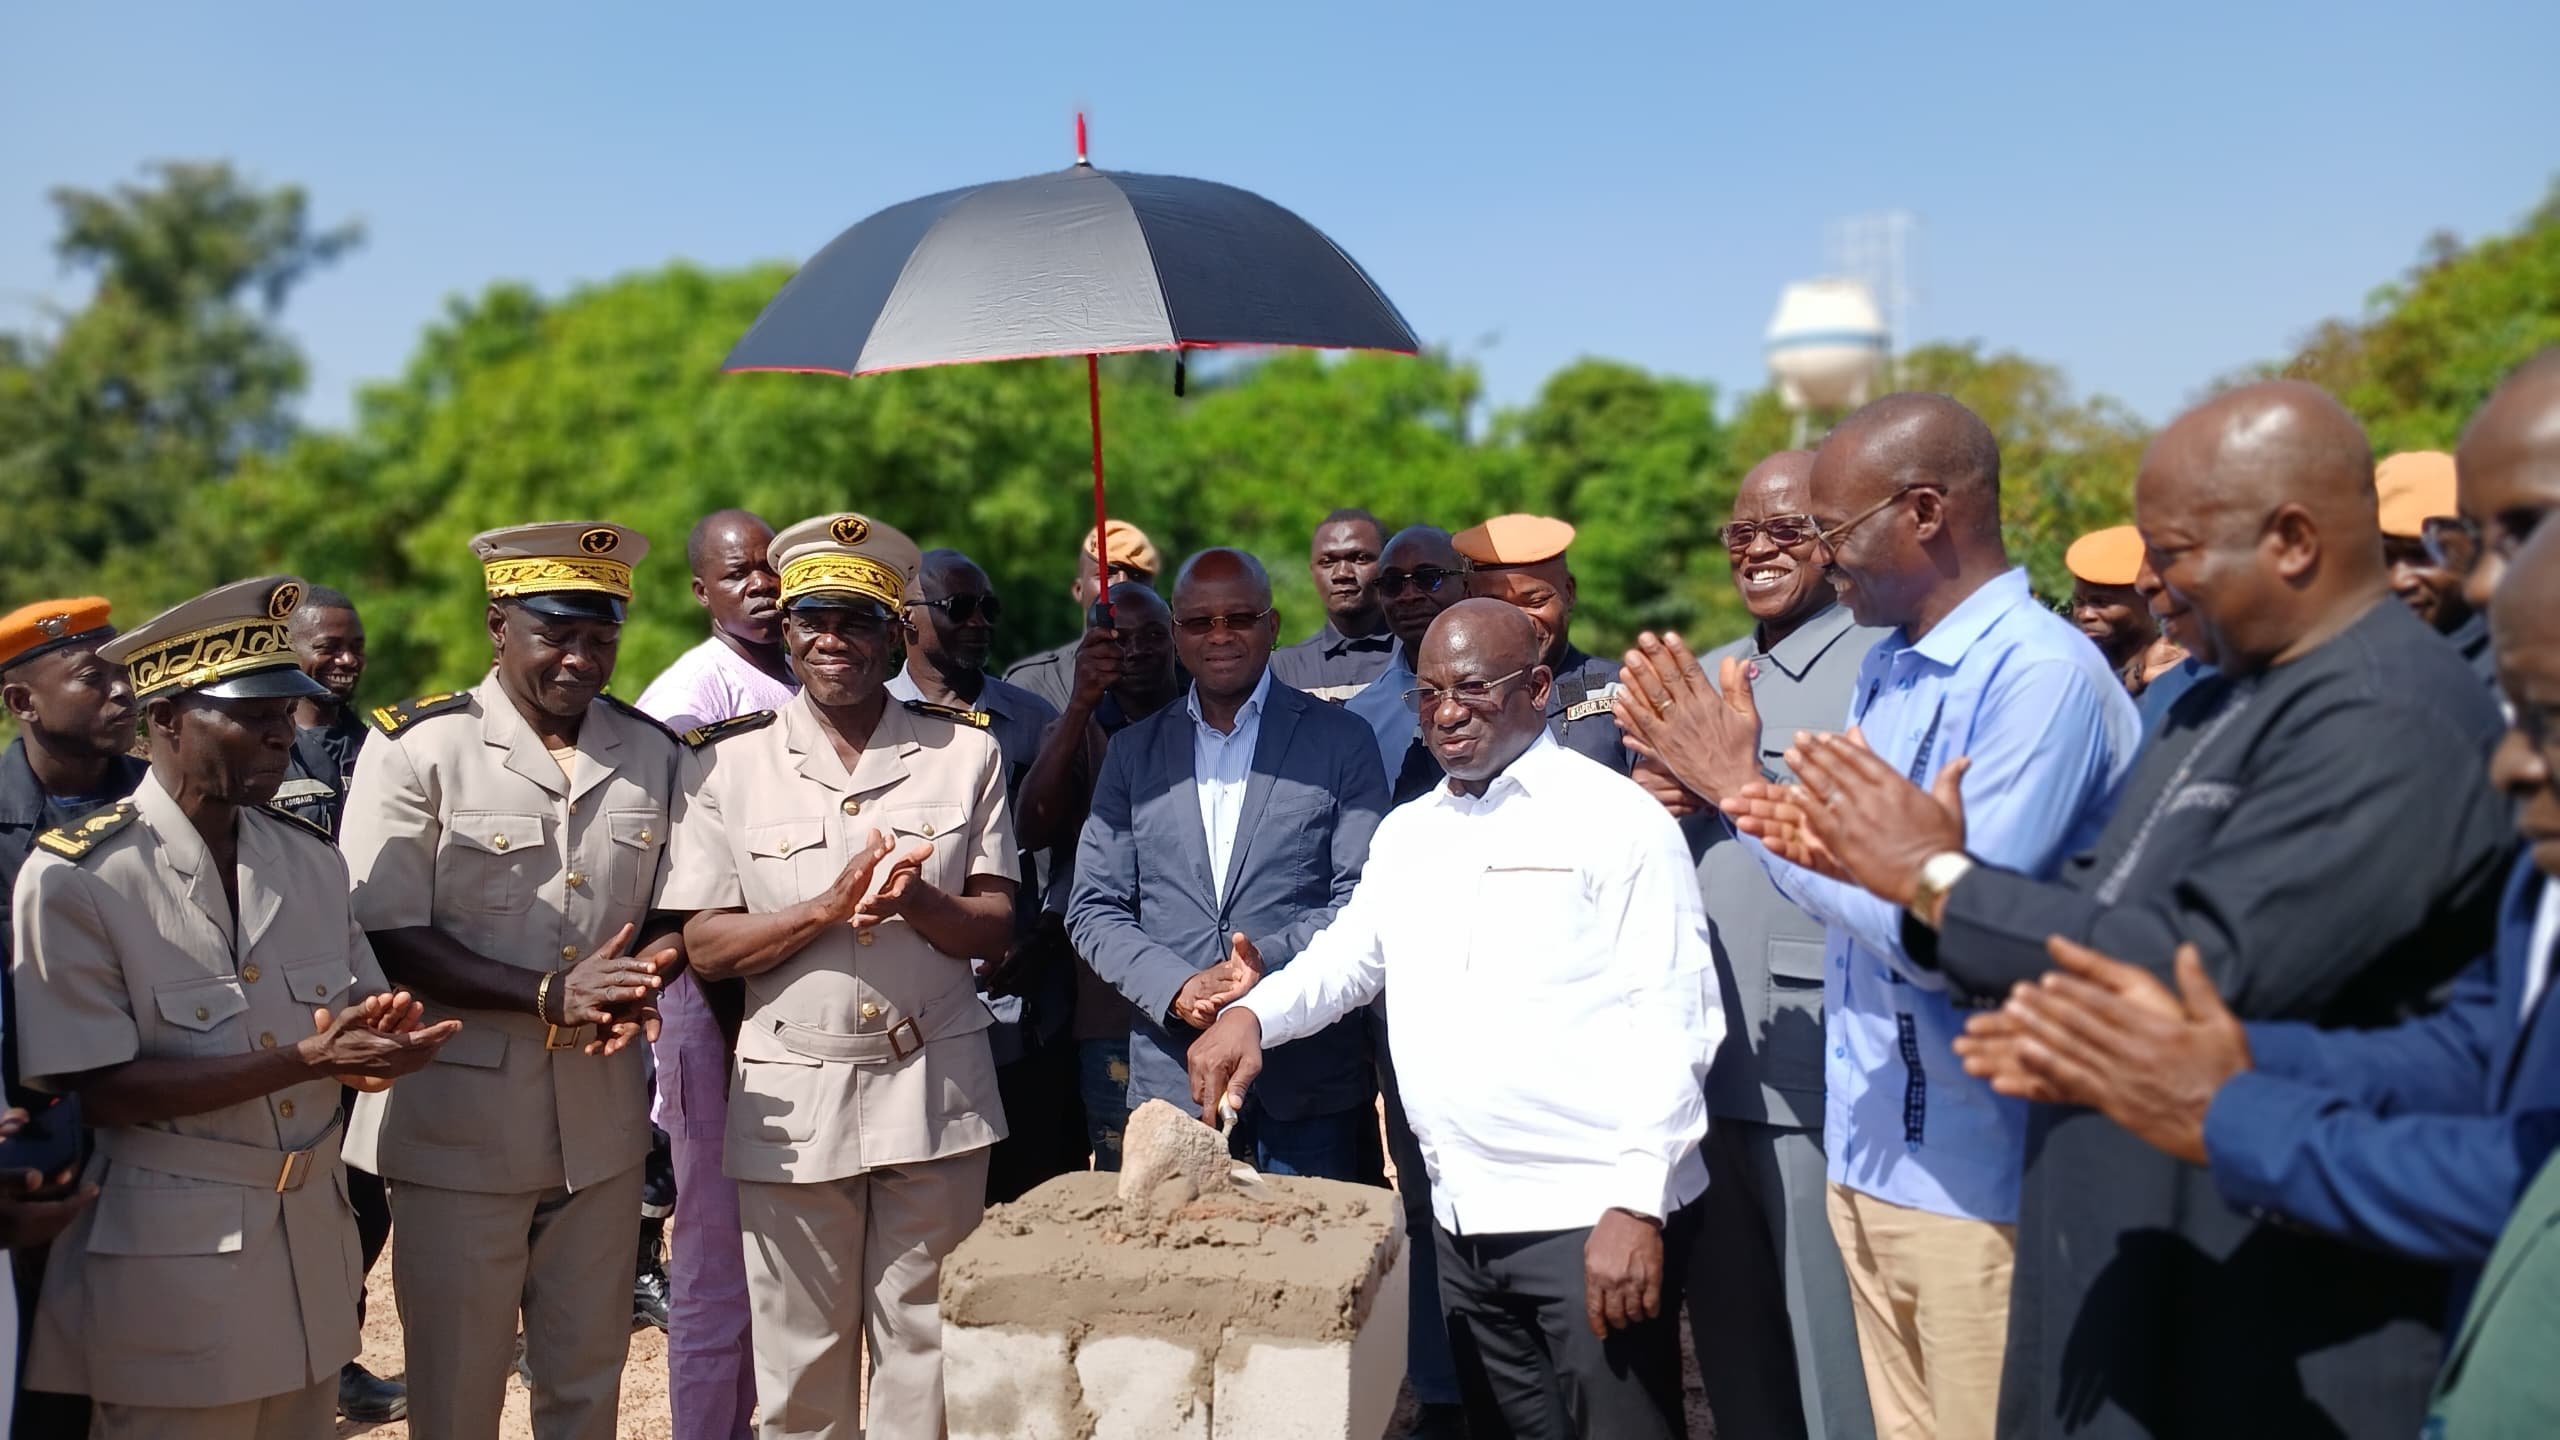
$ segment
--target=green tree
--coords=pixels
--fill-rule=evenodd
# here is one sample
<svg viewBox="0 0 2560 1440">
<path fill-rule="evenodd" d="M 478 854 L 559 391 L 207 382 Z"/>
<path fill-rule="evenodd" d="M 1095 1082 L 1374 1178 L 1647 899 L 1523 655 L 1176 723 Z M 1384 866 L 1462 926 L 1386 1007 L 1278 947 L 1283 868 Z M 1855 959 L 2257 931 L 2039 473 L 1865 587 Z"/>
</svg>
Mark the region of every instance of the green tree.
<svg viewBox="0 0 2560 1440">
<path fill-rule="evenodd" d="M 359 243 L 359 227 L 314 228 L 305 194 L 296 187 L 261 188 L 220 163 L 152 166 L 147 181 L 100 192 L 58 188 L 51 196 L 62 226 L 54 250 L 67 269 L 95 279 L 91 298 L 43 332 L 0 335 L 0 497 L 16 521 L 0 534 L 0 562 L 27 591 L 105 591 L 133 609 L 169 602 L 223 578 L 218 553 L 193 530 L 196 499 L 251 456 L 276 450 L 295 432 L 291 406 L 305 384 L 305 364 L 276 319 L 294 286 Z"/>
</svg>

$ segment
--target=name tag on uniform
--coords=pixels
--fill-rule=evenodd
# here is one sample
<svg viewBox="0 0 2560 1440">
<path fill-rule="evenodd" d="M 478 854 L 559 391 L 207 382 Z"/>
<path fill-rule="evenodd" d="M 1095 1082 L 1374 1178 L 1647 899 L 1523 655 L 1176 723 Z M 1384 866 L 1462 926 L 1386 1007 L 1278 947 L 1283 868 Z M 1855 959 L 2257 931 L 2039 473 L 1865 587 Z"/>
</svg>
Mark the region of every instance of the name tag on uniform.
<svg viewBox="0 0 2560 1440">
<path fill-rule="evenodd" d="M 1567 708 L 1562 717 L 1566 721 L 1578 720 L 1591 716 L 1613 713 L 1615 700 L 1621 687 L 1615 683 L 1611 683 L 1602 690 Z"/>
</svg>

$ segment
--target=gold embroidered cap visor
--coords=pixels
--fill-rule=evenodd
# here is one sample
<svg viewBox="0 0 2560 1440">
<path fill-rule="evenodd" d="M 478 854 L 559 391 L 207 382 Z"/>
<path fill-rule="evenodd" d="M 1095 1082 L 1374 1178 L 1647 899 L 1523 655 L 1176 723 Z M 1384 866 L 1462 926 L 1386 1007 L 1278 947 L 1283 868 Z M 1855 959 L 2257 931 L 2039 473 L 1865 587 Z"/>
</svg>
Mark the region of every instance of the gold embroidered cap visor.
<svg viewBox="0 0 2560 1440">
<path fill-rule="evenodd" d="M 892 617 L 900 615 L 920 564 L 920 552 L 910 539 L 895 528 L 862 515 L 840 512 L 797 522 L 776 536 L 771 549 L 781 586 L 781 604 L 787 611 L 825 608 L 848 609 Z"/>
<path fill-rule="evenodd" d="M 540 614 L 564 619 L 624 622 L 633 588 L 633 569 L 649 550 L 648 541 L 636 531 L 609 523 L 572 521 L 529 524 L 488 531 L 472 538 L 471 547 L 482 565 L 488 596 Z"/>
<path fill-rule="evenodd" d="M 304 584 L 293 577 L 272 576 L 225 585 L 164 612 L 100 646 L 100 657 L 127 666 L 137 701 L 184 692 L 220 699 L 319 698 L 329 693 L 301 670 L 286 637 L 286 621 L 300 604 Z"/>
</svg>

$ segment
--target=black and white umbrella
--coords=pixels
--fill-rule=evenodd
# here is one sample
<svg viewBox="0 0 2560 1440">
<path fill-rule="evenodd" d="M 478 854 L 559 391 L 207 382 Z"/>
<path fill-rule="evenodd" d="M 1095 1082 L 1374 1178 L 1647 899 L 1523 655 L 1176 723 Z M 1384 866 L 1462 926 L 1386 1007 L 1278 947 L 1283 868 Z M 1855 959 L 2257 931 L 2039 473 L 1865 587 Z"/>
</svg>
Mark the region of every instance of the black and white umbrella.
<svg viewBox="0 0 2560 1440">
<path fill-rule="evenodd" d="M 723 363 L 728 372 L 784 371 L 858 375 L 937 365 L 1076 355 L 1088 357 L 1096 533 L 1104 523 L 1099 355 L 1160 350 L 1183 351 L 1231 347 L 1361 349 L 1413 354 L 1418 341 L 1396 307 L 1348 254 L 1303 218 L 1249 191 L 1200 179 L 1103 171 L 1087 161 L 1084 121 L 1077 118 L 1077 164 L 1063 171 L 946 191 L 893 205 L 852 226 L 806 263 L 773 299 Z"/>
</svg>

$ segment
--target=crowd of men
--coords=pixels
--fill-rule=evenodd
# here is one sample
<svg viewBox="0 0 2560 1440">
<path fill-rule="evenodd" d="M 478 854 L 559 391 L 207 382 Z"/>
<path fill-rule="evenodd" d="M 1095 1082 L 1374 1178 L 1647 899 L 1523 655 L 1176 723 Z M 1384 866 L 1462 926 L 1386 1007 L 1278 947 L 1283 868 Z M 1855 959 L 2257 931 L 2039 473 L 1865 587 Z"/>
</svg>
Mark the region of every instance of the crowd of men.
<svg viewBox="0 0 2560 1440">
<path fill-rule="evenodd" d="M 103 599 L 39 600 L 0 621 L 0 868 L 10 922 L 0 1234 L 15 1268 L 16 1436 L 306 1437 L 399 1414 L 430 1440 L 493 1437 L 512 1373 L 542 1440 L 612 1437 L 633 1324 L 664 1323 L 677 1437 L 941 1435 L 939 1265 L 994 1205 L 1073 1169 L 1115 1169 L 1129 1109 L 1162 1098 L 1216 1121 L 1261 1172 L 1397 1186 L 1413 1240 L 1408 1368 L 1420 1436 L 1682 1436 L 1681 1312 L 1720 1435 L 1856 1437 L 2560 1434 L 2560 1393 L 2538 1351 L 2560 1319 L 2560 1044 L 2539 1021 L 2560 931 L 2560 540 L 2535 528 L 2560 498 L 2560 350 L 2510 375 L 2450 454 L 2374 457 L 2355 419 L 2316 387 L 2275 381 L 2226 390 L 2168 425 L 2142 460 L 2133 524 L 2073 544 L 2068 602 L 2040 600 L 2006 548 L 1994 435 L 1946 396 L 1893 394 L 1748 472 L 1720 533 L 1751 630 L 1708 652 L 1653 633 L 1607 659 L 1574 647 L 1570 523 L 1516 514 L 1451 530 L 1339 509 L 1310 538 L 1323 626 L 1286 649 L 1269 574 L 1242 549 L 1203 548 L 1172 574 L 1139 528 L 1116 520 L 1067 558 L 1083 636 L 993 675 L 1005 604 L 973 560 L 852 509 L 773 528 L 739 509 L 703 517 L 684 556 L 709 634 L 625 703 L 606 691 L 648 540 L 609 521 L 519 524 L 476 536 L 492 666 L 468 688 L 361 707 L 365 631 L 348 594 L 287 576 L 240 580 L 121 631 Z M 365 1280 L 395 1222 L 403 1385 L 356 1364 Z"/>
</svg>

